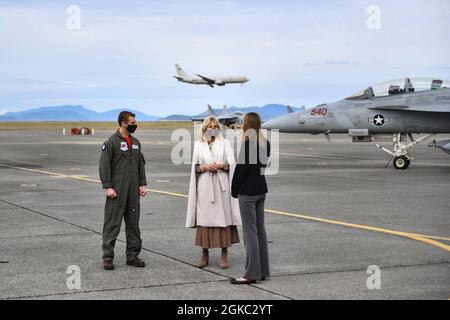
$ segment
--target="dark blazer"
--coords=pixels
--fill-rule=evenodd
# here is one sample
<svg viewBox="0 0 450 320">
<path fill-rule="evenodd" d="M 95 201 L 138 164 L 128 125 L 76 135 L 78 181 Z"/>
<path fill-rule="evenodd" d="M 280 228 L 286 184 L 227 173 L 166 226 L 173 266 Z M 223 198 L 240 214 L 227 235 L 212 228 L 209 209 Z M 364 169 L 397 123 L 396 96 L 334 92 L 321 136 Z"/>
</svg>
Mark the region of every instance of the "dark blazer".
<svg viewBox="0 0 450 320">
<path fill-rule="evenodd" d="M 257 144 L 256 142 L 247 140 L 241 145 L 240 153 L 238 157 L 238 162 L 232 180 L 231 194 L 233 198 L 238 198 L 238 194 L 247 195 L 259 195 L 267 193 L 268 191 L 265 177 L 262 172 L 263 168 L 267 165 L 270 154 L 270 142 L 264 139 L 265 143 L 263 144 Z"/>
</svg>

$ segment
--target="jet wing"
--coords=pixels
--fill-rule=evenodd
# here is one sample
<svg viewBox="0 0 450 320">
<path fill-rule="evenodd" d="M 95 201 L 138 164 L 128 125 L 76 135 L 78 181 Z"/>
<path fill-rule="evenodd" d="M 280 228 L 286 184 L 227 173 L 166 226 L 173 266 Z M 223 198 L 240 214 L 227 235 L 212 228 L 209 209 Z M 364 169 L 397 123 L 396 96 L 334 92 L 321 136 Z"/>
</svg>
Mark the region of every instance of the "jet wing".
<svg viewBox="0 0 450 320">
<path fill-rule="evenodd" d="M 219 120 L 238 120 L 239 118 L 238 116 L 228 115 L 220 115 L 216 117 Z"/>
<path fill-rule="evenodd" d="M 404 105 L 382 105 L 378 106 L 368 107 L 369 109 L 380 110 L 393 110 L 406 111 L 425 112 L 450 113 L 450 105 L 446 104 L 436 104 L 434 105 L 416 105 L 412 106 Z"/>
<path fill-rule="evenodd" d="M 215 80 L 213 79 L 208 78 L 198 74 L 196 74 L 196 75 L 204 80 L 209 84 L 215 84 Z"/>
<path fill-rule="evenodd" d="M 203 120 L 207 117 L 192 117 L 191 120 L 192 121 L 194 122 L 199 121 L 205 121 Z"/>
</svg>

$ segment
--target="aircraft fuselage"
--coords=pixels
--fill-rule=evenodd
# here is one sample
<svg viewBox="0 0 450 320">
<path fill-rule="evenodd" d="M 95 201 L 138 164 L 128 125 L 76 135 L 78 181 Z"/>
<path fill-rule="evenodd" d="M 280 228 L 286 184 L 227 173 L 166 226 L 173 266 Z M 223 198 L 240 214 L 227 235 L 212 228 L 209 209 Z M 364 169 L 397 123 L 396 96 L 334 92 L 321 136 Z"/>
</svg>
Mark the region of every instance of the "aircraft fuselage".
<svg viewBox="0 0 450 320">
<path fill-rule="evenodd" d="M 363 100 L 359 101 L 343 100 L 333 103 L 320 105 L 312 109 L 292 113 L 270 120 L 262 126 L 268 129 L 277 129 L 281 132 L 318 134 L 323 133 L 347 133 L 351 130 L 362 129 L 368 129 L 370 134 L 392 134 L 400 132 L 407 133 L 450 133 L 450 89 L 443 89 L 438 91 L 420 92 L 397 97 L 391 97 Z M 449 112 L 408 111 L 396 109 L 371 109 L 381 106 L 391 105 L 396 106 L 412 106 L 416 105 L 425 106 L 443 102 L 449 105 Z"/>
</svg>

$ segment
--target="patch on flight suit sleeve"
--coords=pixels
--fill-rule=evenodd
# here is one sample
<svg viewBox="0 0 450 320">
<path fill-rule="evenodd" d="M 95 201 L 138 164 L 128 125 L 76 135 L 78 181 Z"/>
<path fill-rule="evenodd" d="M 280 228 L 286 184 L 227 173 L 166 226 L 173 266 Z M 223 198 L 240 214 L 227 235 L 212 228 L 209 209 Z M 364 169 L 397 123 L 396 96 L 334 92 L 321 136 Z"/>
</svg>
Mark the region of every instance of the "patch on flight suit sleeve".
<svg viewBox="0 0 450 320">
<path fill-rule="evenodd" d="M 106 146 L 107 142 L 105 142 L 102 146 L 101 148 L 103 152 L 104 151 L 106 150 Z"/>
</svg>

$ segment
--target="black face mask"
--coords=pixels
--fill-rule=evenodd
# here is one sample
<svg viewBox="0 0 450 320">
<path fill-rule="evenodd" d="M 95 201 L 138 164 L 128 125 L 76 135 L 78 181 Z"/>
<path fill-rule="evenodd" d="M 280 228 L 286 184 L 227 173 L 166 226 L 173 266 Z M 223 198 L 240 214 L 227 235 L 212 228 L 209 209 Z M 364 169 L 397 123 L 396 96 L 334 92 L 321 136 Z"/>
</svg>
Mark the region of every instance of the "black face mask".
<svg viewBox="0 0 450 320">
<path fill-rule="evenodd" d="M 137 125 L 129 125 L 128 124 L 127 129 L 129 133 L 134 133 L 136 130 L 137 129 Z"/>
</svg>

